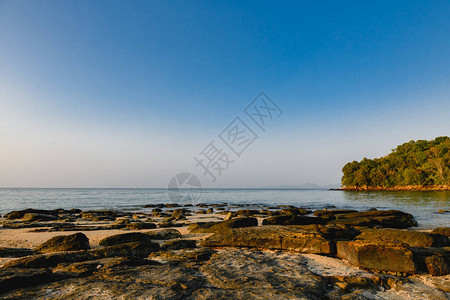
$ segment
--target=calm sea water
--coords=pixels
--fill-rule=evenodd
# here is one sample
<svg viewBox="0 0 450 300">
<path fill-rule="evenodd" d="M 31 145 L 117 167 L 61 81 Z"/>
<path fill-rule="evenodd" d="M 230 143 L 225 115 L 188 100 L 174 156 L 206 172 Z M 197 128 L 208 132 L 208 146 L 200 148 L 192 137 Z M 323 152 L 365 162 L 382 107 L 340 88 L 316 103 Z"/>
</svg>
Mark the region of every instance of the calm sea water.
<svg viewBox="0 0 450 300">
<path fill-rule="evenodd" d="M 362 210 L 371 208 L 384 209 L 398 209 L 413 214 L 421 227 L 450 226 L 450 213 L 438 213 L 439 209 L 450 211 L 450 192 L 443 191 L 435 192 L 359 192 L 335 191 L 312 189 L 204 189 L 199 202 L 210 203 L 248 204 L 253 205 L 257 204 L 272 205 L 287 204 L 314 209 L 320 209 L 326 207 L 331 207 Z M 28 208 L 51 209 L 61 208 L 100 209 L 147 210 L 142 207 L 146 204 L 168 203 L 172 202 L 169 198 L 166 189 L 20 189 L 2 188 L 0 192 L 0 213 L 3 214 L 10 211 Z"/>
</svg>

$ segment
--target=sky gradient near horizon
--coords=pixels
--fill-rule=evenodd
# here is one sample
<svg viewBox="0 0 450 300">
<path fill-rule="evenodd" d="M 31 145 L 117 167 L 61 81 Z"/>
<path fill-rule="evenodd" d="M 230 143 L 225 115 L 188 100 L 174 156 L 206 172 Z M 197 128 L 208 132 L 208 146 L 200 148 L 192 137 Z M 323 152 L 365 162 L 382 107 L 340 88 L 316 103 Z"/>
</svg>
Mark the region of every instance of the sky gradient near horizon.
<svg viewBox="0 0 450 300">
<path fill-rule="evenodd" d="M 193 172 L 207 187 L 254 187 L 303 184 L 311 181 L 320 185 L 340 183 L 342 165 L 349 161 L 384 156 L 397 145 L 410 140 L 430 139 L 450 133 L 450 2 L 446 1 L 267 1 L 59 1 L 0 1 L 0 187 L 165 187 L 173 175 L 182 172 Z M 242 111 L 262 90 L 283 110 L 283 114 L 272 122 L 265 132 L 253 127 L 259 137 L 213 184 L 195 165 L 194 157 L 213 140 L 226 151 L 217 135 L 237 116 L 254 126 Z"/>
</svg>

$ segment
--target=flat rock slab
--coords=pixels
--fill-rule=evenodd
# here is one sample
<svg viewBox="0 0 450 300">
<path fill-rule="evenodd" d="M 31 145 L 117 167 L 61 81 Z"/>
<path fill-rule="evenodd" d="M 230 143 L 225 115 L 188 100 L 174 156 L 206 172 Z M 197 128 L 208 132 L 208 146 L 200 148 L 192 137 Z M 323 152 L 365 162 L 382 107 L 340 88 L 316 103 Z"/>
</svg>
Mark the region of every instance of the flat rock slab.
<svg viewBox="0 0 450 300">
<path fill-rule="evenodd" d="M 406 244 L 400 245 L 398 243 L 376 242 L 360 240 L 354 241 L 337 241 L 337 257 L 345 259 L 350 263 L 359 267 L 372 270 L 382 271 L 397 272 L 413 274 L 416 272 L 416 266 L 413 260 L 413 253 L 409 247 Z"/>
<path fill-rule="evenodd" d="M 253 250 L 227 249 L 212 255 L 211 259 L 198 267 L 192 267 L 181 264 L 145 265 L 139 266 L 117 265 L 109 266 L 105 263 L 97 262 L 103 266 L 88 277 L 73 278 L 25 289 L 20 289 L 1 295 L 2 299 L 123 299 L 323 299 L 323 295 L 327 292 L 327 279 L 314 274 L 308 270 L 306 260 L 297 254 L 280 254 L 272 252 L 261 252 Z"/>
<path fill-rule="evenodd" d="M 327 240 L 322 234 L 305 230 L 299 228 L 286 226 L 278 226 L 266 225 L 268 226 L 253 227 L 232 229 L 215 234 L 203 241 L 203 246 L 218 247 L 228 246 L 237 247 L 245 247 L 261 249 L 282 250 L 292 251 L 302 253 L 310 253 L 330 255 L 335 254 L 335 246 L 334 242 Z"/>
<path fill-rule="evenodd" d="M 370 241 L 386 241 L 394 243 L 397 242 L 406 244 L 412 247 L 444 247 L 449 245 L 449 240 L 446 236 L 438 234 L 431 234 L 423 232 L 414 231 L 410 230 L 392 229 L 365 229 L 355 238 Z"/>
</svg>

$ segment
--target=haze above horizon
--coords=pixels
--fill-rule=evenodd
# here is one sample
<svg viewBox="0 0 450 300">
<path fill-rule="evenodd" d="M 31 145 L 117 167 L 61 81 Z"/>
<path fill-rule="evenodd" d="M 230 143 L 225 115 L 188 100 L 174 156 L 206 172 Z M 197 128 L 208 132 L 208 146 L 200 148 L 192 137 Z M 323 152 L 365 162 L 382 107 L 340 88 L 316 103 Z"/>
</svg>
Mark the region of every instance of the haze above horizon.
<svg viewBox="0 0 450 300">
<path fill-rule="evenodd" d="M 190 172 L 198 176 L 204 187 L 298 186 L 308 181 L 322 186 L 340 182 L 342 166 L 349 161 L 385 156 L 398 145 L 410 140 L 429 139 L 450 134 L 450 1 L 299 1 L 295 2 L 205 1 L 0 1 L 0 186 L 17 187 L 105 187 L 165 187 L 173 176 L 181 172 Z M 258 136 L 239 157 L 218 137 L 236 117 L 240 117 Z M 213 183 L 193 159 L 212 141 L 233 161 Z M 264 91 L 283 112 L 268 123 L 264 132 L 242 110 Z"/>
</svg>

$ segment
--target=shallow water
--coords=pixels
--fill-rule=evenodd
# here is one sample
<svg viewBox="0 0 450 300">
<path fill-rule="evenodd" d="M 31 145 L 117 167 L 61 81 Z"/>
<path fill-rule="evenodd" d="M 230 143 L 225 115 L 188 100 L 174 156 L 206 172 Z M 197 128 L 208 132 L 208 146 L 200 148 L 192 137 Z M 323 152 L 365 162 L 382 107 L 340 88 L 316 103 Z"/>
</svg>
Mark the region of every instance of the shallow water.
<svg viewBox="0 0 450 300">
<path fill-rule="evenodd" d="M 381 191 L 361 192 L 347 191 L 334 191 L 315 189 L 204 189 L 198 202 L 209 203 L 217 203 L 226 202 L 230 204 L 257 204 L 272 205 L 287 204 L 314 209 L 329 207 L 363 210 L 371 208 L 384 209 L 398 209 L 413 214 L 420 226 L 427 227 L 450 226 L 450 213 L 438 213 L 439 209 L 450 211 L 450 192 L 446 191 L 408 192 L 397 191 L 393 192 Z M 0 192 L 0 213 L 5 213 L 14 210 L 29 208 L 52 209 L 58 208 L 103 209 L 125 209 L 142 210 L 145 204 L 167 203 L 173 201 L 169 199 L 166 189 L 20 189 L 2 188 Z M 192 204 L 178 199 L 180 204 Z"/>
</svg>

